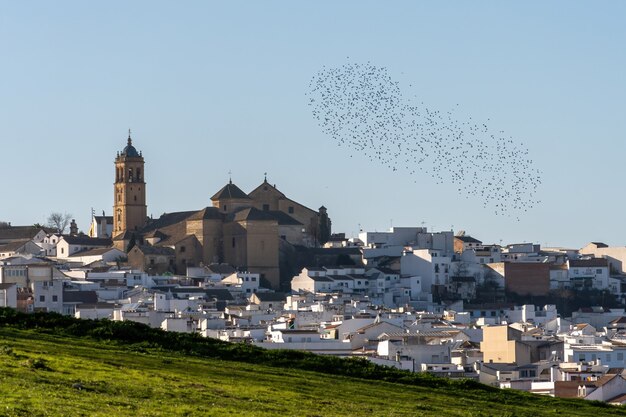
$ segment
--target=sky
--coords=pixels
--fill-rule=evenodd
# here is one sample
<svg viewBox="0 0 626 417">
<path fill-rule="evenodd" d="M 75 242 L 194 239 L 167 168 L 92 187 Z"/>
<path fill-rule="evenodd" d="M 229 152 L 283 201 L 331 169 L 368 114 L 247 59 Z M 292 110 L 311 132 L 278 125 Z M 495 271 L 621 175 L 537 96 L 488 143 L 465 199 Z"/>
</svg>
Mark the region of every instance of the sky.
<svg viewBox="0 0 626 417">
<path fill-rule="evenodd" d="M 625 153 L 626 47 L 626 2 L 529 1 L 525 2 L 318 1 L 312 2 L 107 1 L 0 1 L 0 164 L 4 177 L 0 201 L 0 220 L 17 225 L 44 223 L 51 212 L 69 212 L 86 233 L 92 210 L 111 214 L 113 202 L 114 157 L 125 146 L 129 127 L 136 147 L 146 159 L 148 213 L 156 217 L 165 212 L 200 209 L 211 205 L 210 197 L 230 180 L 248 193 L 262 182 L 265 174 L 287 196 L 311 208 L 327 207 L 335 232 L 381 231 L 393 226 L 425 226 L 432 230 L 463 230 L 486 243 L 534 242 L 547 246 L 583 247 L 590 240 L 625 246 Z M 484 120 L 526 146 L 543 179 L 536 196 L 541 202 L 518 219 L 491 213 L 478 200 L 462 198 L 451 184 L 437 184 L 426 176 L 415 180 L 350 152 L 325 134 L 312 116 L 306 97 L 311 79 L 323 68 L 346 64 L 366 62 L 385 68 L 407 95 L 442 111 L 455 108 L 459 117 Z"/>
</svg>

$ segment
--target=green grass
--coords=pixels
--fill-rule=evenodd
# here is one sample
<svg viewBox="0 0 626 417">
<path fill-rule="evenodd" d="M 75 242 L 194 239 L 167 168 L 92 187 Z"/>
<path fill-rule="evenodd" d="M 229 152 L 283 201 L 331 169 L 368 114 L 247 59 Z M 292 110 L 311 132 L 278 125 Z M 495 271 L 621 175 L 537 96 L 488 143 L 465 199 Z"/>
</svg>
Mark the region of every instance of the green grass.
<svg viewBox="0 0 626 417">
<path fill-rule="evenodd" d="M 435 379 L 411 379 L 388 382 L 329 374 L 333 369 L 321 369 L 317 372 L 298 369 L 299 363 L 279 363 L 273 366 L 207 357 L 133 343 L 122 343 L 118 340 L 98 340 L 93 337 L 62 335 L 41 327 L 25 329 L 6 324 L 0 327 L 0 416 L 177 416 L 234 415 L 257 416 L 538 416 L 548 415 L 589 416 L 626 415 L 620 408 L 579 400 L 560 400 L 507 390 L 495 390 L 470 384 L 441 382 Z M 222 344 L 209 345 L 217 348 Z M 320 367 L 326 362 L 319 360 Z"/>
</svg>

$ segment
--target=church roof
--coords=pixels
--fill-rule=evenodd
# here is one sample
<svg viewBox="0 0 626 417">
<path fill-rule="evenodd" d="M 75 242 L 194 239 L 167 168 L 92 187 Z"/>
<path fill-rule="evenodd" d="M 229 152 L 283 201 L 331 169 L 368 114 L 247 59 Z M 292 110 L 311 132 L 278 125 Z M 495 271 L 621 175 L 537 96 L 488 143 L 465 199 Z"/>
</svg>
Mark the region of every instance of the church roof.
<svg viewBox="0 0 626 417">
<path fill-rule="evenodd" d="M 250 195 L 253 195 L 261 191 L 267 191 L 271 190 L 278 194 L 281 197 L 286 198 L 285 194 L 278 190 L 275 185 L 272 185 L 266 181 L 268 180 L 266 179 L 265 178 L 264 182 L 252 191 L 251 190 Z"/>
<path fill-rule="evenodd" d="M 250 199 L 249 196 L 238 187 L 231 181 L 226 185 L 214 195 L 210 199 L 214 201 L 216 200 L 231 199 Z"/>
<path fill-rule="evenodd" d="M 197 213 L 197 211 L 184 211 L 182 212 L 164 213 L 157 219 L 150 220 L 147 225 L 143 228 L 142 232 L 146 233 L 150 231 L 163 228 L 174 224 L 179 223 Z"/>
<path fill-rule="evenodd" d="M 198 211 L 188 218 L 188 220 L 203 220 L 214 219 L 221 220 L 223 215 L 219 210 L 219 208 L 215 207 L 206 207 Z"/>
<path fill-rule="evenodd" d="M 259 210 L 253 207 L 245 208 L 238 211 L 229 216 L 228 220 L 231 221 L 278 221 L 270 212 L 264 211 Z"/>
<path fill-rule="evenodd" d="M 132 157 L 140 157 L 139 153 L 133 145 L 132 147 L 132 140 L 129 132 L 129 135 L 127 145 L 123 150 L 121 154 L 121 156 Z"/>
<path fill-rule="evenodd" d="M 141 251 L 144 255 L 158 255 L 171 256 L 175 256 L 175 250 L 169 247 L 160 246 L 142 245 L 136 245 L 137 250 Z"/>
<path fill-rule="evenodd" d="M 167 235 L 158 230 L 154 230 L 144 235 L 144 238 L 158 238 L 162 240 L 168 237 L 167 236 Z"/>
<path fill-rule="evenodd" d="M 291 216 L 281 211 L 269 211 L 266 213 L 268 213 L 277 220 L 279 225 L 302 225 L 304 224 L 300 222 Z"/>
</svg>

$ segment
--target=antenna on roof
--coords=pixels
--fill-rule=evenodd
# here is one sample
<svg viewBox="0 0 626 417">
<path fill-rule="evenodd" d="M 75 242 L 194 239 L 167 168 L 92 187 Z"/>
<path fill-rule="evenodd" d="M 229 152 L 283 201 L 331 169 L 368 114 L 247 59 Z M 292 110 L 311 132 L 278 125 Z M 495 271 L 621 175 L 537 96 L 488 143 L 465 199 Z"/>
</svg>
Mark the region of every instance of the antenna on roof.
<svg viewBox="0 0 626 417">
<path fill-rule="evenodd" d="M 264 175 L 264 182 L 268 183 L 267 182 L 267 172 L 265 172 Z"/>
</svg>

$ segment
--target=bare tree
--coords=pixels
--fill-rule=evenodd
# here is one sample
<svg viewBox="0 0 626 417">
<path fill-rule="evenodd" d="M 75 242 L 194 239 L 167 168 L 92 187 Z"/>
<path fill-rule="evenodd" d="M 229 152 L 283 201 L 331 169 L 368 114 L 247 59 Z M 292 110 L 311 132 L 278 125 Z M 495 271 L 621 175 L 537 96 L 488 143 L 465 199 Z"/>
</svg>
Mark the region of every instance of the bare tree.
<svg viewBox="0 0 626 417">
<path fill-rule="evenodd" d="M 1 221 L 0 222 L 0 228 L 6 228 L 10 227 L 10 223 L 9 222 Z"/>
<path fill-rule="evenodd" d="M 47 219 L 47 223 L 48 227 L 55 229 L 58 233 L 62 234 L 65 230 L 70 222 L 72 215 L 67 213 L 54 212 L 49 215 Z"/>
</svg>

